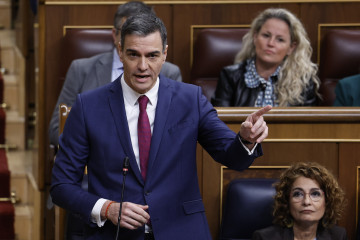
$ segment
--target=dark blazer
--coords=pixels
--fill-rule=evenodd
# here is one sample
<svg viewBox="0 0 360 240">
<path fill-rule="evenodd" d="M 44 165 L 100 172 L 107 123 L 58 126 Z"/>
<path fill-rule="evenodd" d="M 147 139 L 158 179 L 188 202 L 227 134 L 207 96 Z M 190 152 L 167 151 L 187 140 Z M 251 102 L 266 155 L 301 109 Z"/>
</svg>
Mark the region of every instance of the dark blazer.
<svg viewBox="0 0 360 240">
<path fill-rule="evenodd" d="M 293 232 L 292 228 L 287 228 L 274 225 L 267 228 L 262 229 L 254 232 L 252 240 L 293 240 L 294 238 Z M 347 236 L 346 231 L 344 228 L 337 226 L 332 226 L 334 227 L 324 229 L 324 230 L 318 232 L 316 238 L 316 240 L 348 240 Z"/>
<path fill-rule="evenodd" d="M 336 86 L 335 90 L 336 100 L 335 98 L 334 106 L 360 106 L 360 74 L 356 75 L 339 80 Z"/>
<path fill-rule="evenodd" d="M 99 54 L 92 57 L 74 60 L 68 70 L 64 84 L 57 101 L 50 123 L 49 132 L 50 142 L 56 146 L 58 145 L 59 129 L 59 104 L 67 104 L 68 106 L 72 106 L 76 99 L 77 94 L 99 87 L 111 82 L 113 57 L 113 51 L 105 53 Z M 179 67 L 169 62 L 165 62 L 160 73 L 171 79 L 182 82 L 181 73 Z"/>
<path fill-rule="evenodd" d="M 243 106 L 251 107 L 255 106 L 255 102 L 261 89 L 261 85 L 256 88 L 248 88 L 245 83 L 246 62 L 242 63 L 228 66 L 222 69 L 217 85 L 214 98 L 212 100 L 212 105 L 220 107 Z M 302 93 L 305 98 L 305 102 L 302 104 L 291 105 L 294 106 L 312 106 L 317 104 L 317 99 L 316 94 L 314 88 L 314 84 L 311 80 L 309 85 Z M 277 79 L 275 76 L 272 80 L 276 83 Z"/>
<path fill-rule="evenodd" d="M 198 184 L 196 157 L 197 142 L 199 142 L 215 160 L 235 170 L 247 169 L 257 157 L 262 155 L 261 145 L 257 146 L 253 155 L 249 155 L 240 142 L 237 134 L 230 130 L 218 117 L 216 111 L 203 94 L 198 86 L 174 81 L 160 76 L 159 92 L 152 138 L 146 182 L 142 179 L 134 154 L 131 143 L 124 105 L 120 78 L 107 85 L 79 95 L 67 119 L 64 131 L 59 140 L 59 151 L 53 168 L 51 194 L 54 203 L 73 212 L 80 214 L 87 222 L 86 239 L 112 239 L 117 228 L 108 220 L 101 229 L 90 222 L 91 209 L 100 197 L 120 202 L 121 193 L 123 160 L 126 156 L 130 158 L 130 169 L 127 175 L 124 201 L 149 205 L 152 226 L 156 240 L 211 239 L 204 208 Z M 133 231 L 121 228 L 121 239 L 144 240 L 144 227 Z M 85 165 L 87 165 L 89 182 L 88 193 L 80 187 Z"/>
</svg>

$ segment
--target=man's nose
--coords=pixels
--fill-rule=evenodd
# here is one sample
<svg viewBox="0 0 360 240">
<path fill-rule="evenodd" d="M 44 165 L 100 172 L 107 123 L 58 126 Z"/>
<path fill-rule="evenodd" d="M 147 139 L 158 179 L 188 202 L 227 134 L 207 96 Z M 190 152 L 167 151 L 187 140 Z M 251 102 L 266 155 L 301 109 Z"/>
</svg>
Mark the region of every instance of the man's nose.
<svg viewBox="0 0 360 240">
<path fill-rule="evenodd" d="M 138 68 L 143 71 L 147 69 L 148 67 L 148 63 L 146 57 L 141 57 L 140 59 L 139 57 Z"/>
</svg>

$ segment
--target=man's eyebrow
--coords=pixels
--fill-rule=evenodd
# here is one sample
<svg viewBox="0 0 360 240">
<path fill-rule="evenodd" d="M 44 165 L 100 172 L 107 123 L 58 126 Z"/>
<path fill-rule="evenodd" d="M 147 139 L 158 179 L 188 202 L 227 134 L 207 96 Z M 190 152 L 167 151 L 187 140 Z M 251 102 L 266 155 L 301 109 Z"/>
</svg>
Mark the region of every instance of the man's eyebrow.
<svg viewBox="0 0 360 240">
<path fill-rule="evenodd" d="M 152 54 L 160 54 L 162 52 L 157 50 L 155 51 L 154 51 L 147 53 L 147 55 Z"/>
<path fill-rule="evenodd" d="M 126 52 L 138 52 L 136 50 L 132 49 L 126 49 Z"/>
<path fill-rule="evenodd" d="M 151 52 L 146 53 L 146 55 L 156 54 L 160 54 L 162 52 L 158 50 L 156 50 Z M 131 53 L 136 53 L 139 51 L 132 49 L 126 49 L 126 52 Z"/>
</svg>

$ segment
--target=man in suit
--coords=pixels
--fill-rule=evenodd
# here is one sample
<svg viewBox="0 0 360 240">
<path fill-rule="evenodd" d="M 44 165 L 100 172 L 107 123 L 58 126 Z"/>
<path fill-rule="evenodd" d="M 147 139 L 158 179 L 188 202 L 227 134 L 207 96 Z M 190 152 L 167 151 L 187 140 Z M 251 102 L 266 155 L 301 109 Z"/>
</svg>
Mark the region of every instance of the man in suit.
<svg viewBox="0 0 360 240">
<path fill-rule="evenodd" d="M 63 103 L 72 106 L 75 101 L 77 94 L 86 91 L 102 86 L 118 78 L 123 73 L 123 67 L 118 55 L 118 49 L 114 48 L 112 52 L 103 53 L 89 58 L 80 59 L 73 61 L 67 73 L 63 87 L 59 96 L 50 122 L 49 133 L 50 143 L 56 146 L 58 145 L 59 129 L 59 104 Z M 119 6 L 114 18 L 114 26 L 112 31 L 114 46 L 117 46 L 120 40 L 121 31 L 121 26 L 129 16 L 142 12 L 153 12 L 152 8 L 144 3 L 139 1 L 132 1 Z M 162 69 L 161 73 L 167 77 L 181 82 L 182 80 L 181 73 L 179 67 L 169 62 L 165 62 Z"/>
<path fill-rule="evenodd" d="M 338 81 L 338 82 L 335 89 L 336 98 L 334 104 L 334 106 L 360 106 L 360 74 L 359 74 L 344 78 Z"/>
<path fill-rule="evenodd" d="M 268 128 L 262 116 L 272 108 L 267 106 L 248 116 L 237 134 L 228 128 L 217 116 L 217 112 L 202 93 L 200 87 L 171 80 L 159 74 L 167 55 L 167 38 L 166 29 L 162 21 L 153 14 L 138 14 L 127 19 L 122 28 L 119 55 L 124 67 L 124 73 L 116 81 L 91 91 L 79 94 L 67 119 L 63 133 L 60 137 L 58 154 L 53 169 L 51 192 L 52 198 L 55 204 L 81 215 L 86 222 L 85 239 L 113 239 L 116 235 L 123 180 L 123 171 L 127 172 L 121 215 L 119 235 L 121 239 L 142 240 L 146 239 L 167 240 L 199 239 L 204 240 L 211 238 L 199 189 L 196 165 L 196 150 L 198 141 L 215 160 L 235 170 L 242 170 L 251 165 L 255 158 L 262 155 L 261 142 L 268 134 Z M 85 166 L 87 166 L 89 182 L 88 191 L 84 191 L 80 185 Z M 124 163 L 129 158 L 129 171 L 123 170 Z"/>
</svg>

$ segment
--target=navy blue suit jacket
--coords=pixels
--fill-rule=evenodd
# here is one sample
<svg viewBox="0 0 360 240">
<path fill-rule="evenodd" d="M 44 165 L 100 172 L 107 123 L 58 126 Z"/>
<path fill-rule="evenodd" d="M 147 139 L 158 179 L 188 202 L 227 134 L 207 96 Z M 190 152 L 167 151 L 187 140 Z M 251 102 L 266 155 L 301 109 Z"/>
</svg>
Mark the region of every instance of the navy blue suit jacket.
<svg viewBox="0 0 360 240">
<path fill-rule="evenodd" d="M 53 169 L 51 195 L 55 204 L 79 214 L 87 221 L 86 239 L 113 239 L 117 229 L 110 221 L 106 221 L 105 226 L 100 229 L 90 221 L 92 208 L 100 197 L 120 202 L 121 193 L 123 161 L 125 157 L 130 157 L 130 169 L 127 175 L 124 201 L 148 205 L 154 234 L 156 240 L 211 239 L 203 204 L 199 189 L 196 165 L 196 150 L 198 141 L 215 160 L 233 169 L 240 170 L 248 168 L 256 157 L 262 155 L 262 150 L 259 144 L 253 155 L 249 156 L 241 144 L 236 133 L 230 130 L 217 116 L 217 112 L 202 93 L 200 87 L 170 80 L 160 75 L 160 81 L 157 106 L 153 131 L 146 182 L 142 178 L 132 148 L 126 116 L 120 79 L 90 92 L 79 94 L 67 119 L 63 133 L 60 137 L 59 149 Z M 121 228 L 120 239 L 144 239 L 144 227 L 134 231 Z M 89 184 L 88 192 L 80 187 L 85 166 L 87 164 Z"/>
</svg>

